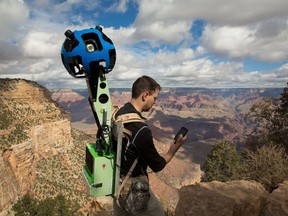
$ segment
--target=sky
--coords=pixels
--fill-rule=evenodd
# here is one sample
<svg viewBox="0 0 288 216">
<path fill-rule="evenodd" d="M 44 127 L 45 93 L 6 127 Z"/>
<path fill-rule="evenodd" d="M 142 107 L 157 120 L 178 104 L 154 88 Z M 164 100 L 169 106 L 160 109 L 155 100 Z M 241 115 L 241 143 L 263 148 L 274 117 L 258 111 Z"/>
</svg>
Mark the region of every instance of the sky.
<svg viewBox="0 0 288 216">
<path fill-rule="evenodd" d="M 86 88 L 86 79 L 75 79 L 66 70 L 61 61 L 61 48 L 65 38 L 64 33 L 68 28 L 72 31 L 93 28 L 98 25 L 102 26 L 104 32 L 114 43 L 117 55 L 116 65 L 112 71 L 106 75 L 109 87 L 116 88 L 123 88 L 130 87 L 137 78 L 143 75 L 151 76 L 163 87 L 240 88 L 282 88 L 288 85 L 288 0 L 151 0 L 55 0 L 0 0 L 0 78 L 22 78 L 38 82 L 49 89 L 68 88 Z"/>
</svg>

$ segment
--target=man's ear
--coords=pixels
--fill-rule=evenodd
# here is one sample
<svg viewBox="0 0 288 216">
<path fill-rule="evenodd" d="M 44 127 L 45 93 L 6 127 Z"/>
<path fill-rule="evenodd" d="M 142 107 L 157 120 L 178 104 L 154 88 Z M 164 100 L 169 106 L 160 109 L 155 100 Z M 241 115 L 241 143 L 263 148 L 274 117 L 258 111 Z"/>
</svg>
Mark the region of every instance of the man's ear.
<svg viewBox="0 0 288 216">
<path fill-rule="evenodd" d="M 149 96 L 149 92 L 147 91 L 143 93 L 142 96 L 142 101 L 146 101 L 147 100 L 147 96 Z"/>
</svg>

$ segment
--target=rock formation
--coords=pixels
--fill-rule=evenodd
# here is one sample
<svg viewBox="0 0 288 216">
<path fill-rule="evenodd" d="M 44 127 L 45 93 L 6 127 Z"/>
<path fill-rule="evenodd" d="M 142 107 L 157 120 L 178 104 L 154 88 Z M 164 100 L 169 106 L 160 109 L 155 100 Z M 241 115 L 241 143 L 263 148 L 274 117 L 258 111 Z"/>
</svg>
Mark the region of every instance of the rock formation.
<svg viewBox="0 0 288 216">
<path fill-rule="evenodd" d="M 0 82 L 1 109 L 0 114 L 0 163 L 0 211 L 3 215 L 3 210 L 7 209 L 20 197 L 32 190 L 36 180 L 36 162 L 42 158 L 61 153 L 71 147 L 71 128 L 68 114 L 54 103 L 49 96 L 48 90 L 33 82 L 22 80 L 11 80 L 1 79 Z"/>
<path fill-rule="evenodd" d="M 179 201 L 175 213 L 176 216 L 191 216 L 195 215 L 208 216 L 283 216 L 288 216 L 288 183 L 287 181 L 281 184 L 279 188 L 275 190 L 270 194 L 266 191 L 262 185 L 256 182 L 240 180 L 242 181 L 234 181 L 225 183 L 216 181 L 207 183 L 201 183 L 194 185 L 186 186 L 180 189 L 179 194 Z"/>
</svg>

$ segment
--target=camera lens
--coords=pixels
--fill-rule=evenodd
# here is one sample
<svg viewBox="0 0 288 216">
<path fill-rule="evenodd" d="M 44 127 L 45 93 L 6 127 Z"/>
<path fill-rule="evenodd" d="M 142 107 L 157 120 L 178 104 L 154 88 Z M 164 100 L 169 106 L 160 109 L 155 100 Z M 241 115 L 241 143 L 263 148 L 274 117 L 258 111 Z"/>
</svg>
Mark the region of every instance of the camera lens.
<svg viewBox="0 0 288 216">
<path fill-rule="evenodd" d="M 93 44 L 88 44 L 87 43 L 86 48 L 88 52 L 92 52 L 95 51 L 95 48 Z"/>
</svg>

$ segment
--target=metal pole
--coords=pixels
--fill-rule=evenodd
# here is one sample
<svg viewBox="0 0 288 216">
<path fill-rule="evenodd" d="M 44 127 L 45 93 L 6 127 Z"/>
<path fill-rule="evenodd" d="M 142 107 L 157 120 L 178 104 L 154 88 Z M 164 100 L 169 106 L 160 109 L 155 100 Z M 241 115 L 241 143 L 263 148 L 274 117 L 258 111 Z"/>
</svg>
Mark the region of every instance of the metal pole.
<svg viewBox="0 0 288 216">
<path fill-rule="evenodd" d="M 117 145 L 116 162 L 115 169 L 116 169 L 115 173 L 115 177 L 114 194 L 117 193 L 118 193 L 119 182 L 120 178 L 121 160 L 122 145 L 122 141 L 123 137 L 122 138 L 123 130 L 124 126 L 123 126 L 122 122 L 117 122 Z"/>
</svg>

